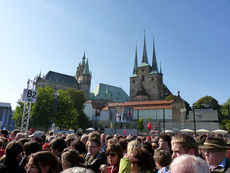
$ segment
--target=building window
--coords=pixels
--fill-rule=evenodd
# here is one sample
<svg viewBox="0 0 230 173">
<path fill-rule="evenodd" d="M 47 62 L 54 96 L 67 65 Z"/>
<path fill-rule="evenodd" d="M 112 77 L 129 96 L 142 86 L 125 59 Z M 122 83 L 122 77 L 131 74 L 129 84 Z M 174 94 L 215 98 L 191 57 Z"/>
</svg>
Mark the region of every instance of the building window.
<svg viewBox="0 0 230 173">
<path fill-rule="evenodd" d="M 144 72 L 144 69 L 142 69 L 142 72 Z"/>
<path fill-rule="evenodd" d="M 152 77 L 152 81 L 154 81 L 154 77 Z"/>
<path fill-rule="evenodd" d="M 134 85 L 135 83 L 135 79 L 134 78 L 132 82 L 133 82 Z"/>
<path fill-rule="evenodd" d="M 144 77 L 143 75 L 141 81 L 144 81 L 145 80 Z"/>
</svg>

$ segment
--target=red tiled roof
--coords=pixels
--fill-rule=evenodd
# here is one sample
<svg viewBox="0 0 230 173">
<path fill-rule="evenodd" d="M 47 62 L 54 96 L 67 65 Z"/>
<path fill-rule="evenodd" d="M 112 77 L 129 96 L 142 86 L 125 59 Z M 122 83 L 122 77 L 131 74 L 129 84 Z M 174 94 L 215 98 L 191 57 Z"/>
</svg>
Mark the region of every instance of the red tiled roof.
<svg viewBox="0 0 230 173">
<path fill-rule="evenodd" d="M 135 109 L 164 109 L 162 108 L 167 109 L 172 108 L 172 106 L 173 100 L 168 100 L 170 101 L 164 100 L 159 100 L 155 101 L 150 101 L 134 102 L 117 103 L 109 103 L 108 106 L 107 111 L 109 108 L 110 107 L 133 107 Z"/>
</svg>

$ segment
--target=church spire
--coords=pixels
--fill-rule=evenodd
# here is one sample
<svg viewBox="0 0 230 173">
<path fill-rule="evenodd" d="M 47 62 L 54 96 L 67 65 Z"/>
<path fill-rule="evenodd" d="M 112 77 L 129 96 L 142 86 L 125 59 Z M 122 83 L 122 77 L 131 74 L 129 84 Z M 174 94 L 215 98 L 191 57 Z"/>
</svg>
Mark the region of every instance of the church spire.
<svg viewBox="0 0 230 173">
<path fill-rule="evenodd" d="M 82 58 L 82 65 L 85 65 L 85 50 Z"/>
<path fill-rule="evenodd" d="M 161 61 L 160 64 L 160 74 L 162 74 L 162 70 Z"/>
<path fill-rule="evenodd" d="M 83 74 L 90 74 L 89 69 L 88 60 L 87 58 L 86 64 L 84 68 Z"/>
<path fill-rule="evenodd" d="M 138 62 L 137 61 L 137 45 L 136 45 L 135 58 L 133 71 L 133 75 L 137 74 L 135 75 L 137 75 Z"/>
<path fill-rule="evenodd" d="M 145 33 L 145 29 L 144 31 L 144 44 L 143 51 L 142 60 L 142 64 L 146 63 L 147 64 L 148 64 L 147 51 L 146 46 Z"/>
<path fill-rule="evenodd" d="M 152 65 L 152 72 L 155 73 L 159 73 L 157 64 L 156 55 L 155 49 L 154 36 L 153 38 L 153 52 Z"/>
</svg>

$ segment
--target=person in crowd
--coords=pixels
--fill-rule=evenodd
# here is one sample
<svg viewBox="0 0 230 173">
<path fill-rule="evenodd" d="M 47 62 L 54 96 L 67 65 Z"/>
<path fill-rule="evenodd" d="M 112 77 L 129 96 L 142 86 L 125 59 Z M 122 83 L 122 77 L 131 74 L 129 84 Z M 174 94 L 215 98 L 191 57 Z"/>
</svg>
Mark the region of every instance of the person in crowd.
<svg viewBox="0 0 230 173">
<path fill-rule="evenodd" d="M 186 154 L 194 155 L 198 156 L 199 155 L 198 151 L 198 147 L 197 143 L 193 137 L 189 135 L 185 134 L 179 134 L 175 136 L 174 135 L 171 142 L 172 148 L 172 153 L 173 151 L 172 157 L 173 159 L 181 155 Z"/>
<path fill-rule="evenodd" d="M 1 158 L 0 165 L 0 172 L 3 173 L 25 173 L 25 169 L 19 166 L 19 164 L 22 158 L 23 148 L 23 147 L 21 143 L 16 141 L 11 141 L 13 142 L 8 143 L 6 147 L 5 155 Z"/>
<path fill-rule="evenodd" d="M 0 131 L 0 137 L 3 137 L 8 138 L 8 131 L 3 129 L 1 130 Z"/>
<path fill-rule="evenodd" d="M 123 153 L 120 145 L 116 143 L 114 143 L 110 145 L 107 148 L 106 153 L 107 157 L 108 169 L 106 171 L 102 171 L 102 172 L 109 173 L 118 173 L 119 170 L 119 166 L 120 160 L 123 156 Z"/>
<path fill-rule="evenodd" d="M 167 150 L 165 151 L 171 152 L 171 137 L 170 136 L 166 134 L 163 134 L 159 136 L 159 139 L 158 143 L 159 147 L 158 148 L 162 150 Z"/>
<path fill-rule="evenodd" d="M 83 134 L 81 137 L 81 142 L 82 142 L 86 145 L 87 142 L 89 137 L 87 134 Z"/>
<path fill-rule="evenodd" d="M 102 133 L 100 137 L 101 141 L 101 146 L 104 150 L 105 151 L 106 151 L 106 147 L 107 147 L 105 139 L 106 139 L 106 134 L 104 133 Z"/>
<path fill-rule="evenodd" d="M 129 158 L 130 155 L 132 151 L 138 149 L 136 148 L 141 148 L 142 146 L 140 142 L 136 140 L 132 140 L 134 141 L 129 142 L 127 148 L 127 152 L 124 156 L 120 161 L 119 168 L 119 173 L 130 173 L 131 169 L 131 164 Z"/>
<path fill-rule="evenodd" d="M 50 143 L 50 148 L 52 153 L 58 158 L 59 164 L 59 171 L 62 171 L 63 170 L 61 162 L 61 156 L 64 150 L 67 146 L 65 140 L 61 137 L 57 137 L 53 139 Z"/>
<path fill-rule="evenodd" d="M 144 148 L 136 148 L 136 149 L 131 151 L 129 158 L 131 163 L 131 173 L 153 173 L 154 171 L 153 165 L 151 161 L 151 157 L 148 151 Z"/>
<path fill-rule="evenodd" d="M 35 152 L 41 151 L 40 147 L 38 143 L 34 141 L 28 141 L 30 142 L 26 142 L 23 146 L 24 152 L 25 153 L 23 158 L 22 159 L 20 163 L 20 166 L 25 167 L 27 162 L 28 156 L 32 154 L 33 153 L 37 153 Z"/>
<path fill-rule="evenodd" d="M 18 129 L 14 129 L 11 133 L 11 139 L 14 140 L 15 140 L 15 138 L 18 132 L 19 134 L 20 130 Z"/>
<path fill-rule="evenodd" d="M 59 137 L 55 138 L 51 141 L 50 145 L 51 151 L 51 152 L 56 155 L 60 160 L 61 156 L 61 155 L 63 151 L 67 146 L 65 140 L 63 138 Z"/>
<path fill-rule="evenodd" d="M 218 172 L 229 173 L 230 171 L 230 159 L 229 161 L 226 157 L 226 152 L 229 148 L 223 138 L 215 137 L 209 137 L 205 139 L 204 145 L 199 146 L 199 149 L 202 150 L 204 156 L 207 163 L 209 164 L 211 172 L 215 173 Z"/>
<path fill-rule="evenodd" d="M 93 137 L 89 137 L 89 139 L 87 143 L 88 153 L 86 157 L 86 164 L 85 162 L 86 167 L 93 170 L 94 172 L 99 173 L 100 173 L 100 169 L 99 169 L 102 164 L 106 164 L 106 157 L 105 153 L 101 152 L 100 151 L 101 145 L 100 141 L 100 137 L 95 136 Z"/>
<path fill-rule="evenodd" d="M 78 167 L 75 167 L 69 168 L 61 172 L 62 173 L 95 173 L 91 170 L 86 168 L 80 167 L 76 166 Z"/>
<path fill-rule="evenodd" d="M 65 139 L 66 143 L 68 148 L 70 148 L 72 143 L 79 138 L 76 138 L 78 137 L 73 134 L 68 134 Z"/>
<path fill-rule="evenodd" d="M 199 155 L 203 160 L 204 158 L 204 156 L 202 150 L 199 149 L 199 146 L 203 145 L 207 137 L 207 135 L 203 134 L 204 135 L 200 135 L 196 140 L 198 145 L 198 149 Z"/>
<path fill-rule="evenodd" d="M 75 149 L 70 149 L 70 150 L 63 152 L 61 156 L 61 161 L 63 170 L 73 167 L 74 167 L 78 166 L 83 167 L 85 160 L 85 158 L 78 153 Z"/>
<path fill-rule="evenodd" d="M 42 151 L 35 153 L 29 156 L 29 160 L 27 166 L 27 173 L 59 173 L 59 169 L 58 160 L 56 156 L 52 153 L 48 151 Z"/>
<path fill-rule="evenodd" d="M 122 149 L 123 154 L 124 156 L 127 152 L 127 140 L 124 138 L 120 138 L 119 141 L 119 143 Z"/>
<path fill-rule="evenodd" d="M 209 168 L 207 164 L 204 160 L 199 157 L 192 155 L 185 154 L 180 156 L 179 156 L 174 159 L 170 166 L 171 173 L 210 173 Z"/>
<path fill-rule="evenodd" d="M 42 131 L 36 131 L 31 135 L 28 137 L 32 137 L 32 141 L 34 141 L 38 142 L 41 148 L 43 147 L 41 146 L 45 143 L 46 137 L 45 133 Z"/>
<path fill-rule="evenodd" d="M 18 141 L 23 138 L 27 138 L 29 136 L 27 134 L 22 132 L 18 132 L 15 137 L 15 140 Z"/>
<path fill-rule="evenodd" d="M 0 159 L 5 153 L 4 145 L 4 141 L 1 137 L 0 139 Z"/>
<path fill-rule="evenodd" d="M 169 166 L 172 160 L 171 155 L 171 153 L 170 152 L 165 150 L 158 149 L 154 151 L 154 158 L 153 156 L 155 163 L 157 170 L 158 168 L 158 173 L 165 173 L 169 172 Z"/>
<path fill-rule="evenodd" d="M 87 150 L 85 144 L 78 139 L 76 140 L 71 143 L 71 147 L 69 147 L 78 151 L 80 155 L 86 156 L 87 152 Z"/>
</svg>

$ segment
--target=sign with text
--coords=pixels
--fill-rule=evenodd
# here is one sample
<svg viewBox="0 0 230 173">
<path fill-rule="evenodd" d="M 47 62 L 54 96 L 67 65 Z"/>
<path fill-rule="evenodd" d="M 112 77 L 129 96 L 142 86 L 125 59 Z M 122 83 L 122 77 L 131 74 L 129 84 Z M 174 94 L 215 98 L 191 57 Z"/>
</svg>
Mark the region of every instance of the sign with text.
<svg viewBox="0 0 230 173">
<path fill-rule="evenodd" d="M 22 99 L 23 102 L 34 103 L 36 102 L 37 94 L 37 90 L 29 89 L 24 89 Z"/>
</svg>

